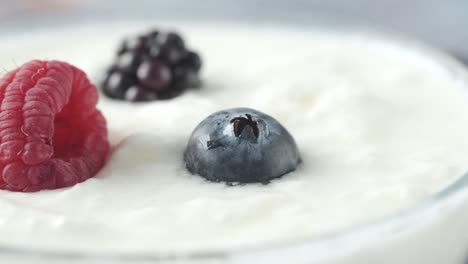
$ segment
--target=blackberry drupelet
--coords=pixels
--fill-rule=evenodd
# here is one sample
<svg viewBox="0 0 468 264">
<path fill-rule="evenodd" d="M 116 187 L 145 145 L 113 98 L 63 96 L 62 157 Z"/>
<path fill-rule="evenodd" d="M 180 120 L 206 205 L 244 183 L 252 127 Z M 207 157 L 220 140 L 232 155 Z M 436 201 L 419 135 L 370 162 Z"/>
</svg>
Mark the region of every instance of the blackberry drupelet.
<svg viewBox="0 0 468 264">
<path fill-rule="evenodd" d="M 198 54 L 186 48 L 184 41 L 179 35 L 173 32 L 161 32 L 157 30 L 153 30 L 146 34 L 124 40 L 118 50 L 116 60 L 109 68 L 101 86 L 103 93 L 107 96 L 114 99 L 133 101 L 148 101 L 170 99 L 176 97 L 189 88 L 196 88 L 200 86 L 199 72 L 202 66 L 202 61 Z"/>
</svg>

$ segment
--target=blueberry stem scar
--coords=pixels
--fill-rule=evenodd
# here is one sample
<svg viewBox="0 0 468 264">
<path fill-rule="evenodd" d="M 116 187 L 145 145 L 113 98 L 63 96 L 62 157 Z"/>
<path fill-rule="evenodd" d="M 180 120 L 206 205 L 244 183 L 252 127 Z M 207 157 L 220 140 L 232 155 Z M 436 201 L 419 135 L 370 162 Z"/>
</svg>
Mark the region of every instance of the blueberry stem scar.
<svg viewBox="0 0 468 264">
<path fill-rule="evenodd" d="M 253 120 L 251 115 L 249 114 L 244 115 L 248 118 L 242 117 L 243 116 L 234 118 L 229 122 L 233 124 L 233 127 L 234 133 L 236 137 L 239 137 L 246 126 L 250 126 L 256 138 L 258 138 L 259 134 L 259 130 L 258 127 L 257 122 Z"/>
</svg>

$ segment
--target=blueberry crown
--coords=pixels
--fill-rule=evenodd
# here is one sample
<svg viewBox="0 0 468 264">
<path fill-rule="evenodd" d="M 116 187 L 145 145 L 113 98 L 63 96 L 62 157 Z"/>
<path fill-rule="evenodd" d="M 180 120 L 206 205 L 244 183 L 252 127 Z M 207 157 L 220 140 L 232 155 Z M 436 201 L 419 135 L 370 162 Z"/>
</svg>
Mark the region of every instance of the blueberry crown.
<svg viewBox="0 0 468 264">
<path fill-rule="evenodd" d="M 240 136 L 246 126 L 252 127 L 251 128 L 256 138 L 258 138 L 259 134 L 259 130 L 256 120 L 255 122 L 250 114 L 246 114 L 245 117 L 238 117 L 234 118 L 229 122 L 233 124 L 233 128 L 235 136 L 238 137 Z"/>
</svg>

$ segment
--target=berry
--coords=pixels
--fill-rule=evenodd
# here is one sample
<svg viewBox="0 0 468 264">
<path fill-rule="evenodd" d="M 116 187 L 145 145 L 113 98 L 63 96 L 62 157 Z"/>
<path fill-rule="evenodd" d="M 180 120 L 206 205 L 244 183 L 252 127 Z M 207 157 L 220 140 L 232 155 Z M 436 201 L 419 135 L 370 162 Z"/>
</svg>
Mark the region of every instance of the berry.
<svg viewBox="0 0 468 264">
<path fill-rule="evenodd" d="M 140 61 L 140 56 L 137 54 L 130 52 L 125 52 L 118 57 L 116 64 L 116 69 L 118 69 L 123 72 L 130 72 L 135 71 L 139 65 Z"/>
<path fill-rule="evenodd" d="M 138 68 L 137 72 L 137 76 L 138 80 L 142 87 L 156 91 L 163 91 L 168 88 L 172 78 L 172 75 L 169 67 L 161 63 L 157 60 L 149 60 L 142 63 Z"/>
<path fill-rule="evenodd" d="M 104 88 L 103 92 L 110 97 L 115 98 L 119 98 L 123 97 L 128 89 L 132 86 L 135 81 L 129 76 L 118 71 L 114 70 L 115 71 L 110 71 L 105 81 L 106 82 L 106 86 Z"/>
<path fill-rule="evenodd" d="M 246 183 L 258 182 L 267 183 L 271 180 L 295 170 L 301 161 L 300 155 L 294 139 L 286 129 L 272 117 L 258 111 L 247 108 L 236 108 L 217 112 L 209 116 L 197 126 L 191 136 L 184 154 L 184 159 L 188 170 L 193 174 L 197 174 L 211 181 L 233 183 L 233 182 Z"/>
<path fill-rule="evenodd" d="M 132 86 L 127 90 L 125 95 L 125 99 L 129 101 L 149 101 L 156 100 L 157 96 L 154 92 L 143 89 L 136 86 Z"/>
<path fill-rule="evenodd" d="M 136 101 L 144 101 L 161 100 L 173 98 L 181 94 L 186 90 L 190 88 L 195 88 L 200 86 L 199 72 L 202 66 L 202 62 L 198 54 L 186 48 L 184 41 L 181 36 L 173 32 L 162 32 L 157 30 L 153 30 L 146 34 L 125 40 L 121 45 L 117 53 L 117 58 L 114 64 L 110 68 L 101 86 L 103 93 L 110 98 L 123 100 Z M 128 89 L 132 86 L 132 90 Z"/>
<path fill-rule="evenodd" d="M 183 61 L 182 62 L 183 65 L 188 68 L 194 71 L 197 71 L 201 69 L 201 58 L 196 53 L 192 52 L 188 52 Z"/>
<path fill-rule="evenodd" d="M 166 33 L 160 33 L 156 34 L 155 39 L 156 42 L 160 45 L 165 47 L 169 47 L 182 50 L 186 47 L 185 46 L 183 39 L 177 34 L 173 32 L 170 32 Z"/>
<path fill-rule="evenodd" d="M 135 38 L 129 38 L 123 41 L 120 48 L 118 52 L 119 55 L 122 54 L 126 52 L 133 52 L 135 53 L 144 52 L 147 46 L 147 38 L 144 36 L 139 36 Z"/>
<path fill-rule="evenodd" d="M 97 89 L 88 79 L 82 71 L 64 62 L 52 61 L 32 61 L 16 69 L 0 79 L 0 189 L 23 192 L 28 192 L 72 186 L 94 176 L 104 164 L 109 148 L 107 137 L 106 121 L 100 112 L 96 108 L 98 97 Z"/>
</svg>

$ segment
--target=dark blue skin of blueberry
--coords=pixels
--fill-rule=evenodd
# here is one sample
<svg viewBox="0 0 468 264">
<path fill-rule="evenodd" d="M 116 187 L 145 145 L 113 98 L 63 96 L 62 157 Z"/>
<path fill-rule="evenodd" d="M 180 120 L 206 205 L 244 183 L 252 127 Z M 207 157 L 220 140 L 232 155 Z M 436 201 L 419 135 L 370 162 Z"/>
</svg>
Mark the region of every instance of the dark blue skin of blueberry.
<svg viewBox="0 0 468 264">
<path fill-rule="evenodd" d="M 184 159 L 187 169 L 193 174 L 199 175 L 213 182 L 240 183 L 268 183 L 273 179 L 280 177 L 296 169 L 301 162 L 300 153 L 293 137 L 279 122 L 270 116 L 258 111 L 248 108 L 236 108 L 217 112 L 209 116 L 196 127 L 191 136 L 184 154 Z"/>
</svg>

